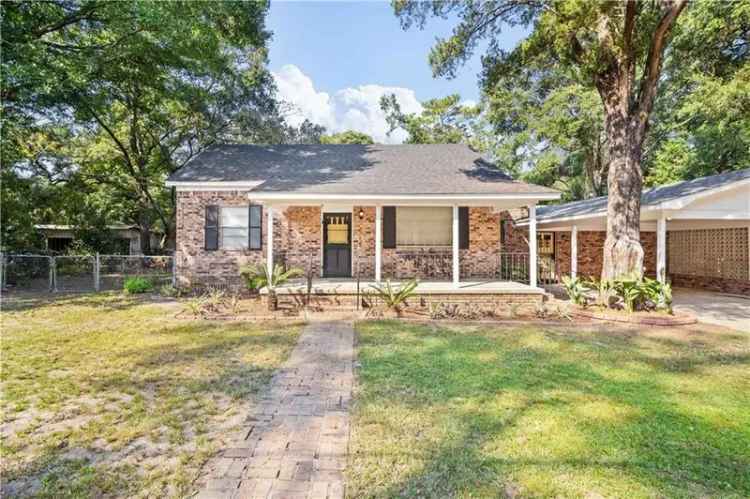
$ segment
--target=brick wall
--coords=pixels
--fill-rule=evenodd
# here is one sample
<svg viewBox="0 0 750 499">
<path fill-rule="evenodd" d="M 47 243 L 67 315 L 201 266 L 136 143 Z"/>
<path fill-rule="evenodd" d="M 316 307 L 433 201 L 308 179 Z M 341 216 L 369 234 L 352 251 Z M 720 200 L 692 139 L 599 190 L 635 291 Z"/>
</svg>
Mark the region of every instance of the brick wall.
<svg viewBox="0 0 750 499">
<path fill-rule="evenodd" d="M 265 241 L 266 214 L 263 210 L 263 250 L 226 250 L 206 251 L 204 237 L 205 209 L 208 205 L 231 206 L 247 206 L 249 202 L 247 193 L 242 191 L 227 191 L 223 192 L 205 191 L 177 192 L 176 211 L 176 267 L 179 285 L 208 284 L 226 284 L 239 282 L 239 269 L 244 265 L 262 262 L 265 254 Z"/>
<path fill-rule="evenodd" d="M 205 208 L 210 204 L 224 207 L 237 206 L 248 206 L 250 200 L 246 191 L 183 191 L 177 193 L 177 229 L 176 240 L 178 281 L 180 285 L 235 285 L 240 283 L 240 267 L 251 264 L 265 263 L 267 243 L 267 210 L 263 209 L 262 236 L 262 250 L 239 249 L 235 250 L 222 249 L 206 251 L 204 238 Z M 319 207 L 290 207 L 283 213 L 274 211 L 274 251 L 278 254 L 284 253 L 288 265 L 305 269 L 312 262 L 314 271 L 319 271 L 321 258 L 321 228 Z"/>
<path fill-rule="evenodd" d="M 750 280 L 730 279 L 714 277 L 669 274 L 673 286 L 678 287 L 682 287 L 703 289 L 713 291 L 750 296 Z"/>
<path fill-rule="evenodd" d="M 267 238 L 267 209 L 263 209 L 263 246 L 261 250 L 204 250 L 205 207 L 209 205 L 228 206 L 248 206 L 250 199 L 247 191 L 185 191 L 177 193 L 177 271 L 180 284 L 224 285 L 240 283 L 239 271 L 243 265 L 265 263 Z M 526 230 L 508 226 L 505 244 L 500 244 L 500 219 L 510 219 L 509 213 L 494 213 L 490 207 L 470 207 L 469 212 L 470 233 L 469 248 L 460 250 L 460 270 L 462 278 L 477 278 L 491 274 L 497 263 L 500 251 L 527 254 Z M 311 266 L 316 276 L 320 274 L 322 257 L 321 208 L 314 206 L 290 207 L 283 212 L 274 211 L 274 254 L 284 254 L 287 265 L 306 269 Z M 452 276 L 452 248 L 410 248 L 382 249 L 383 277 L 408 278 L 424 269 L 430 270 L 423 278 L 450 280 Z M 352 255 L 355 271 L 358 263 L 361 277 L 367 279 L 375 278 L 375 208 L 371 206 L 355 206 L 353 210 Z M 358 215 L 361 208 L 364 214 L 361 220 Z M 424 265 L 425 257 L 429 263 Z"/>
</svg>

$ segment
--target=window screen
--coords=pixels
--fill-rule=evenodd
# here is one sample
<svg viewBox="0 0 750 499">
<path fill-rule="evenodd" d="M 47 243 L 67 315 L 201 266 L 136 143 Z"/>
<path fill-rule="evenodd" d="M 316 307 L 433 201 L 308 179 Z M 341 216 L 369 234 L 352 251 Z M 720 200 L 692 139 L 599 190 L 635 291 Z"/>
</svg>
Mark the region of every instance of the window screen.
<svg viewBox="0 0 750 499">
<path fill-rule="evenodd" d="M 220 223 L 221 229 L 221 247 L 225 249 L 242 249 L 248 247 L 248 238 L 249 216 L 248 207 L 222 207 Z"/>
<path fill-rule="evenodd" d="M 397 245 L 412 246 L 450 246 L 452 242 L 452 207 L 397 207 L 396 212 L 396 235 Z"/>
</svg>

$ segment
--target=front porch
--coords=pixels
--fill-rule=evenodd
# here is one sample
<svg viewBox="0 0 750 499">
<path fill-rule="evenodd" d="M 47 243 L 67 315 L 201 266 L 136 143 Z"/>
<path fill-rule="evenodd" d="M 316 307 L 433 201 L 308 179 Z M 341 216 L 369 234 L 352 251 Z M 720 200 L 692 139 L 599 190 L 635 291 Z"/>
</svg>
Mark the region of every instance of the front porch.
<svg viewBox="0 0 750 499">
<path fill-rule="evenodd" d="M 264 224 L 263 257 L 267 265 L 280 264 L 287 268 L 298 268 L 316 279 L 316 285 L 325 291 L 348 290 L 359 280 L 360 284 L 419 279 L 421 292 L 451 291 L 461 294 L 470 289 L 474 293 L 507 291 L 515 282 L 529 288 L 537 288 L 539 273 L 535 226 L 528 231 L 529 236 L 508 240 L 505 222 L 510 222 L 509 209 L 525 208 L 533 221 L 535 204 L 519 204 L 518 200 L 477 204 L 466 206 L 440 204 L 435 201 L 417 204 L 404 201 L 392 206 L 294 203 L 262 199 Z"/>
</svg>

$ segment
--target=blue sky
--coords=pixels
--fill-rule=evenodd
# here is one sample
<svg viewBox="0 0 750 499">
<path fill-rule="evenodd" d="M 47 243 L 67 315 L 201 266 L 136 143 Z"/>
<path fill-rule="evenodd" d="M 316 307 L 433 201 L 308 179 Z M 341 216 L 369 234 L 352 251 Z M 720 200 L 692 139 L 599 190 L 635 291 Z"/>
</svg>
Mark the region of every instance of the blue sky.
<svg viewBox="0 0 750 499">
<path fill-rule="evenodd" d="M 292 103 L 292 123 L 307 118 L 324 125 L 332 132 L 353 129 L 370 133 L 379 141 L 399 142 L 404 135 L 386 136 L 384 119 L 376 104 L 381 94 L 394 92 L 406 111 L 420 112 L 419 101 L 458 92 L 464 100 L 478 101 L 477 75 L 481 68 L 478 54 L 462 68 L 455 79 L 434 79 L 426 57 L 437 36 L 448 36 L 454 23 L 450 20 L 430 19 L 423 31 L 413 28 L 403 31 L 389 2 L 272 2 L 267 26 L 274 32 L 270 48 L 270 67 L 276 78 L 282 99 Z M 511 49 L 523 36 L 522 30 L 508 30 L 503 44 Z"/>
</svg>

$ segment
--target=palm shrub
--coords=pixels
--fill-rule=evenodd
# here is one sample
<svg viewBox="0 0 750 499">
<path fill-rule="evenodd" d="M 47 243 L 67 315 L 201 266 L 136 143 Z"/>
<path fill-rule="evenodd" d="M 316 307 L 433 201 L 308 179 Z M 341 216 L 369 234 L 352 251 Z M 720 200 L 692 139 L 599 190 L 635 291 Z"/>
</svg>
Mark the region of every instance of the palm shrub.
<svg viewBox="0 0 750 499">
<path fill-rule="evenodd" d="M 406 283 L 400 286 L 393 286 L 389 278 L 382 284 L 377 284 L 371 285 L 377 295 L 383 302 L 388 309 L 395 311 L 398 316 L 402 314 L 405 302 L 409 297 L 413 295 L 418 285 L 418 279 L 412 279 Z"/>
<path fill-rule="evenodd" d="M 592 279 L 585 285 L 590 289 L 596 292 L 595 305 L 607 308 L 611 306 L 613 301 L 617 296 L 616 290 L 612 281 L 606 279 L 598 281 L 596 279 Z"/>
<path fill-rule="evenodd" d="M 664 310 L 671 314 L 672 312 L 672 291 L 670 283 L 663 283 L 655 279 L 644 278 L 642 284 L 643 292 L 645 300 L 649 303 L 650 307 L 659 310 Z"/>
<path fill-rule="evenodd" d="M 304 275 L 302 269 L 296 268 L 284 269 L 283 265 L 277 264 L 271 268 L 266 264 L 261 265 L 243 267 L 240 272 L 250 290 L 259 290 L 265 288 L 268 290 L 269 300 L 269 308 L 275 311 L 278 307 L 278 301 L 275 289 L 292 278 Z"/>
<path fill-rule="evenodd" d="M 641 280 L 629 279 L 622 279 L 613 281 L 614 288 L 618 296 L 622 299 L 624 307 L 627 312 L 631 313 L 641 306 L 647 295 L 646 294 L 645 289 Z"/>
<path fill-rule="evenodd" d="M 572 303 L 581 306 L 586 306 L 587 302 L 586 292 L 587 288 L 579 277 L 563 276 L 562 281 L 563 281 L 563 285 Z"/>
</svg>

